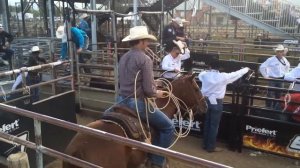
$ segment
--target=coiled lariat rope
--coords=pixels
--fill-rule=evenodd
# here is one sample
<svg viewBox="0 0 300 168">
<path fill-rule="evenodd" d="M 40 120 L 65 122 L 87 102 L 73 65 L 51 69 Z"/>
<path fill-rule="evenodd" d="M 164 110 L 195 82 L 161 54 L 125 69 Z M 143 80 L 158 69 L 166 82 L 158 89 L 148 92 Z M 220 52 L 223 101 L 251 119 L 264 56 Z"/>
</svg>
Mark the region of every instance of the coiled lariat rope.
<svg viewBox="0 0 300 168">
<path fill-rule="evenodd" d="M 185 102 L 180 99 L 173 94 L 172 93 L 173 90 L 171 82 L 165 79 L 161 78 L 160 78 L 156 80 L 156 82 L 160 82 L 164 84 L 166 91 L 163 91 L 163 92 L 165 96 L 161 98 L 168 98 L 167 102 L 163 107 L 159 108 L 158 107 L 155 101 L 157 99 L 155 98 L 146 98 L 144 99 L 146 108 L 146 120 L 149 131 L 150 132 L 150 127 L 149 123 L 148 112 L 150 113 L 154 113 L 156 108 L 157 109 L 161 110 L 165 108 L 166 108 L 168 104 L 172 101 L 177 109 L 177 111 L 175 115 L 174 113 L 174 118 L 178 118 L 179 124 L 179 130 L 178 132 L 175 128 L 175 134 L 177 137 L 174 141 L 168 148 L 171 148 L 178 140 L 180 138 L 186 137 L 189 133 L 191 129 L 192 125 L 193 117 L 193 113 L 192 109 L 188 108 L 188 107 L 185 103 Z M 134 92 L 135 98 L 135 102 L 138 119 L 142 129 L 143 133 L 146 138 L 146 142 L 150 143 L 151 141 L 151 133 L 147 134 L 142 125 L 141 117 L 140 116 L 137 101 L 137 89 L 136 85 L 138 76 L 140 72 L 141 71 L 138 71 L 135 78 Z M 189 114 L 189 124 L 187 129 L 183 132 L 183 117 L 181 114 L 181 109 L 182 109 L 186 110 Z M 184 108 L 180 108 L 180 105 L 183 105 Z"/>
</svg>

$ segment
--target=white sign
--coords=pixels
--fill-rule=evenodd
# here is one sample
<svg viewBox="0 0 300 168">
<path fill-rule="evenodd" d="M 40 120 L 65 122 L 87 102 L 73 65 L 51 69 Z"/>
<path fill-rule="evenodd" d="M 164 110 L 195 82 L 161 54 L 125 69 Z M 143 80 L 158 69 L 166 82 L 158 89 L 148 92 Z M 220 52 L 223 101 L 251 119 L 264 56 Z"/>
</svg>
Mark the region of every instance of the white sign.
<svg viewBox="0 0 300 168">
<path fill-rule="evenodd" d="M 264 135 L 274 137 L 276 137 L 276 133 L 279 132 L 275 130 L 271 130 L 264 128 L 254 127 L 250 125 L 246 125 L 246 131 L 249 131 L 249 129 L 251 133 L 256 134 Z"/>
<path fill-rule="evenodd" d="M 290 142 L 290 143 L 287 148 L 287 150 L 291 152 L 295 152 L 300 153 L 300 135 L 296 135 Z"/>
</svg>

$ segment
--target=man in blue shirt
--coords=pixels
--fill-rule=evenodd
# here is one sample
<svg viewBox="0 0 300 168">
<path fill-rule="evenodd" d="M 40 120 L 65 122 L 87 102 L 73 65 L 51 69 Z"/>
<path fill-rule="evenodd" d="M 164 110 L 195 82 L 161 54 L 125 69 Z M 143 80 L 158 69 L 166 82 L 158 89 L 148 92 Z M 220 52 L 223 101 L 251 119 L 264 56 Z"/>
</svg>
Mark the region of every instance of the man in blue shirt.
<svg viewBox="0 0 300 168">
<path fill-rule="evenodd" d="M 83 49 L 87 49 L 88 45 L 88 39 L 87 35 L 84 31 L 79 29 L 76 27 L 71 27 L 71 38 L 72 40 L 75 44 L 77 51 L 77 53 L 80 53 Z M 61 55 L 60 59 L 64 60 L 67 59 L 68 46 L 67 41 L 67 37 L 65 28 L 63 28 L 63 32 L 59 32 L 62 30 L 58 30 L 57 33 L 57 38 L 62 38 L 62 44 Z"/>
</svg>

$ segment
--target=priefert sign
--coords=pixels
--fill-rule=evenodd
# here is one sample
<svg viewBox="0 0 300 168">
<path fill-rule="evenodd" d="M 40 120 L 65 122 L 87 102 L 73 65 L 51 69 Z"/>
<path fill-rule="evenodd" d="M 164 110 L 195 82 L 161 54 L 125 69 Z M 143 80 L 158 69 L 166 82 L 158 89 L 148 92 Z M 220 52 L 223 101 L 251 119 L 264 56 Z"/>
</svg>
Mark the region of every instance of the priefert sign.
<svg viewBox="0 0 300 168">
<path fill-rule="evenodd" d="M 3 132 L 4 132 L 8 133 L 16 130 L 19 129 L 19 119 L 16 120 L 11 123 L 5 124 L 4 124 L 0 127 L 0 131 Z"/>
<path fill-rule="evenodd" d="M 192 121 L 191 126 L 191 130 L 200 131 L 201 131 L 200 126 L 201 122 L 197 121 Z M 183 128 L 186 128 L 184 129 L 188 128 L 190 122 L 187 120 L 182 120 L 182 124 Z M 176 128 L 177 127 L 179 126 L 179 120 L 177 119 L 172 119 L 172 121 Z"/>
</svg>

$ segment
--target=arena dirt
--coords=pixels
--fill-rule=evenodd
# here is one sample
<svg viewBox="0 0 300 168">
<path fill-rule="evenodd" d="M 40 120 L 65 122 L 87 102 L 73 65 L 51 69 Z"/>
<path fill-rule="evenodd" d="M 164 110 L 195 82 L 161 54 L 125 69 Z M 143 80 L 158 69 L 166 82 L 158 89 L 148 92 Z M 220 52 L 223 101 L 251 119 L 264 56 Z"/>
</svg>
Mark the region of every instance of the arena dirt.
<svg viewBox="0 0 300 168">
<path fill-rule="evenodd" d="M 247 149 L 243 149 L 242 153 L 235 152 L 227 150 L 224 144 L 218 142 L 218 146 L 224 149 L 224 151 L 215 153 L 208 153 L 201 148 L 202 139 L 200 138 L 190 136 L 179 140 L 176 144 L 172 149 L 183 153 L 198 157 L 204 159 L 216 162 L 230 166 L 238 168 L 300 168 L 300 161 L 298 160 L 292 159 L 270 154 L 255 151 Z M 204 166 L 191 165 L 171 159 L 169 159 L 169 168 L 199 168 Z M 78 123 L 83 124 L 89 123 L 95 119 L 82 115 L 77 115 Z M 62 166 L 61 161 L 58 160 L 45 167 L 48 168 L 61 168 Z"/>
</svg>

